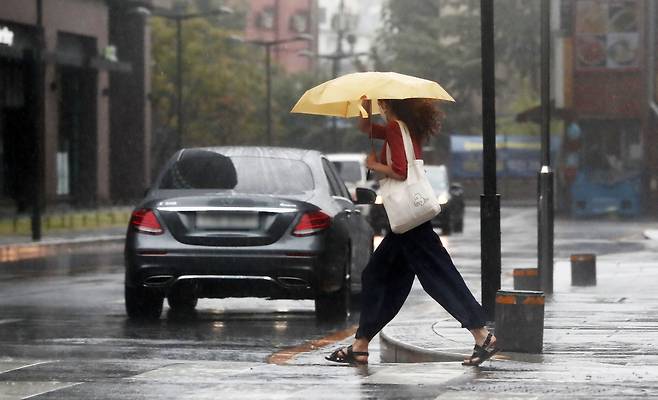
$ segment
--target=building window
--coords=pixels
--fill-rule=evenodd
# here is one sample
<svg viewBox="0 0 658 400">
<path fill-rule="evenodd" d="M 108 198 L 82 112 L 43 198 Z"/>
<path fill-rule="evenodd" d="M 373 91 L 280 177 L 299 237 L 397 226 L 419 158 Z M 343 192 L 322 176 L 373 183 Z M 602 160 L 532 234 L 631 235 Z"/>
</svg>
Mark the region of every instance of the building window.
<svg viewBox="0 0 658 400">
<path fill-rule="evenodd" d="M 309 15 L 305 12 L 298 12 L 290 17 L 290 31 L 298 33 L 304 33 L 308 32 L 309 28 Z"/>
<path fill-rule="evenodd" d="M 256 26 L 262 29 L 267 29 L 269 30 L 274 29 L 275 21 L 275 10 L 272 8 L 265 8 L 257 15 L 256 22 Z"/>
</svg>

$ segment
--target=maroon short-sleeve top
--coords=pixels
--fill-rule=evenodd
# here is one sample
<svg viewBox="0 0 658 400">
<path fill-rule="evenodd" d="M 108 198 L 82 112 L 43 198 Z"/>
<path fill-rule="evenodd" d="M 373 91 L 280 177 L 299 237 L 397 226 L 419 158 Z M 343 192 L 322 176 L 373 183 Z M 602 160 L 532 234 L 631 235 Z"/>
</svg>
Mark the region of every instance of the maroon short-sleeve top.
<svg viewBox="0 0 658 400">
<path fill-rule="evenodd" d="M 388 164 L 386 154 L 386 144 L 388 144 L 391 150 L 391 159 L 392 163 L 391 168 L 397 174 L 406 179 L 407 175 L 407 158 L 405 153 L 401 130 L 397 121 L 390 121 L 385 125 L 372 124 L 372 136 L 375 138 L 385 140 L 380 159 L 380 163 Z M 411 135 L 415 155 L 417 159 L 422 159 L 422 147 L 415 138 Z"/>
</svg>

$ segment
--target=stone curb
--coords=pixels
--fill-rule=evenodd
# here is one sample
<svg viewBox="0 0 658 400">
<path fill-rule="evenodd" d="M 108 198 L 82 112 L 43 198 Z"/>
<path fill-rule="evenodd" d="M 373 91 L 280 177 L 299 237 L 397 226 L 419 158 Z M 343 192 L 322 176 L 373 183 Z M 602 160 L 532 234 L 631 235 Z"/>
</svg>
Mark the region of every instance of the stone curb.
<svg viewBox="0 0 658 400">
<path fill-rule="evenodd" d="M 381 331 L 379 334 L 380 337 L 381 357 L 382 362 L 410 363 L 433 362 L 442 362 L 463 361 L 470 353 L 466 354 L 446 351 L 431 350 L 403 342 Z"/>
</svg>

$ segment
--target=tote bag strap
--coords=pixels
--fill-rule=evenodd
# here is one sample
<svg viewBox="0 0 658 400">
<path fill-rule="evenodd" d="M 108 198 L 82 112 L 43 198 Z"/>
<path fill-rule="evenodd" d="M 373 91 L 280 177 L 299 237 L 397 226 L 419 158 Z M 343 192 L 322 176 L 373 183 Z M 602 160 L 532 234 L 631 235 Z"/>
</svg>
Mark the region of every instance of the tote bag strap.
<svg viewBox="0 0 658 400">
<path fill-rule="evenodd" d="M 403 139 L 403 143 L 408 164 L 416 160 L 415 153 L 409 131 L 404 122 L 399 120 L 395 122 L 397 122 L 400 128 L 401 134 Z M 390 147 L 387 142 L 387 147 L 386 156 L 388 165 L 392 165 L 391 152 Z"/>
<path fill-rule="evenodd" d="M 407 163 L 412 163 L 416 160 L 415 153 L 412 140 L 410 134 L 406 125 L 403 121 L 398 120 L 397 122 L 400 128 L 403 140 L 404 147 L 407 160 Z"/>
</svg>

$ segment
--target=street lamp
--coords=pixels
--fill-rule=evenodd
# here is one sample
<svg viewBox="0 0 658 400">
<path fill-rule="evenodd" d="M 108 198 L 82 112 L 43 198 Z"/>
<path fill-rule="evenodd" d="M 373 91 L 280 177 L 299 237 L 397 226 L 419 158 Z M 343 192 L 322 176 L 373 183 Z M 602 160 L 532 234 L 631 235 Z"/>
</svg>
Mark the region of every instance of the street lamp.
<svg viewBox="0 0 658 400">
<path fill-rule="evenodd" d="M 368 52 L 350 52 L 348 53 L 338 52 L 330 54 L 318 54 L 308 50 L 301 50 L 298 54 L 305 57 L 332 60 L 332 78 L 336 78 L 340 72 L 340 61 L 349 58 L 353 58 L 370 55 Z"/>
<path fill-rule="evenodd" d="M 150 10 L 144 7 L 137 7 L 134 12 L 147 16 L 153 15 L 155 17 L 159 17 L 175 21 L 176 27 L 176 96 L 177 102 L 176 106 L 177 114 L 177 134 L 176 149 L 182 148 L 182 141 L 184 129 L 183 96 L 183 73 L 182 56 L 183 52 L 182 31 L 182 22 L 191 19 L 232 14 L 233 10 L 229 7 L 223 6 L 207 12 L 200 12 L 184 14 L 174 13 L 159 13 L 151 14 Z"/>
<path fill-rule="evenodd" d="M 343 59 L 368 55 L 370 54 L 366 52 L 352 52 L 346 53 L 342 52 L 342 48 L 339 46 L 338 50 L 334 53 L 330 54 L 320 54 L 312 52 L 308 50 L 303 50 L 298 53 L 299 55 L 311 58 L 324 59 L 331 60 L 332 64 L 332 78 L 336 78 L 340 72 L 340 63 Z M 332 123 L 332 131 L 335 137 L 337 133 L 337 121 L 336 117 L 332 117 L 331 121 Z"/>
<path fill-rule="evenodd" d="M 290 38 L 271 40 L 244 40 L 233 38 L 236 40 L 240 40 L 247 43 L 263 47 L 265 48 L 266 56 L 265 60 L 266 78 L 266 129 L 267 145 L 272 146 L 271 100 L 271 48 L 282 44 L 299 41 L 313 41 L 313 36 L 306 34 L 300 34 Z"/>
</svg>

